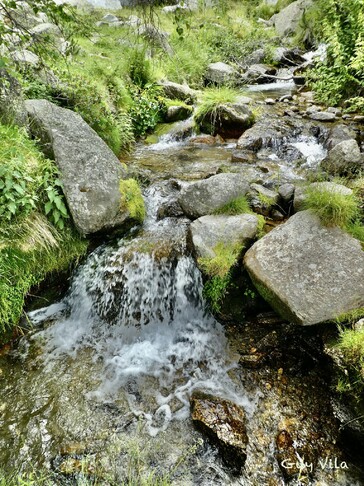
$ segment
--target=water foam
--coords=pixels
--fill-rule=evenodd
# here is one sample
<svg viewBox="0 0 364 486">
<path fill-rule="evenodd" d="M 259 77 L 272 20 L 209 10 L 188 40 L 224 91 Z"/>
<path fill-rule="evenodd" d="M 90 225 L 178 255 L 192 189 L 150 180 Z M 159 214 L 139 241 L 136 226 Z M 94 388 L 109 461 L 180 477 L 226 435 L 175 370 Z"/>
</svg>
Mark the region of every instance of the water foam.
<svg viewBox="0 0 364 486">
<path fill-rule="evenodd" d="M 63 303 L 68 309 L 67 315 L 35 335 L 44 342 L 43 355 L 47 368 L 50 372 L 60 359 L 65 356 L 75 357 L 83 349 L 91 349 L 94 361 L 101 359 L 104 365 L 99 388 L 89 391 L 88 398 L 105 402 L 114 400 L 124 390 L 131 409 L 137 415 L 143 415 L 152 436 L 165 429 L 173 418 L 182 419 L 189 416 L 189 397 L 193 390 L 200 389 L 231 399 L 251 410 L 252 403 L 243 395 L 237 393 L 228 372 L 236 365 L 227 359 L 227 344 L 223 328 L 207 311 L 202 295 L 202 279 L 193 259 L 187 256 L 157 259 L 153 254 L 130 253 L 128 244 L 122 243 L 116 248 L 103 248 L 91 255 L 74 280 L 70 293 Z"/>
</svg>

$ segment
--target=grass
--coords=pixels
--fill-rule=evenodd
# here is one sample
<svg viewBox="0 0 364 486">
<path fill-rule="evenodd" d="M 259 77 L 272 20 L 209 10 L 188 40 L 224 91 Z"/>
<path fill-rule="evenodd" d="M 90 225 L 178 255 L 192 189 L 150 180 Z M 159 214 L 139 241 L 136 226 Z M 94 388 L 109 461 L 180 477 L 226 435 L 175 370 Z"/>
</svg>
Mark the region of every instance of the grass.
<svg viewBox="0 0 364 486">
<path fill-rule="evenodd" d="M 362 394 L 364 387 L 364 328 L 357 330 L 355 329 L 345 328 L 340 330 L 340 335 L 335 347 L 342 357 L 342 363 L 347 372 L 343 377 L 339 378 L 337 389 L 340 393 L 349 393 L 355 397 L 359 402 L 362 398 Z"/>
<path fill-rule="evenodd" d="M 319 217 L 323 225 L 330 227 L 336 226 L 341 228 L 346 229 L 358 219 L 360 215 L 359 201 L 355 195 L 346 195 L 339 192 L 335 192 L 329 189 L 310 186 L 306 192 L 306 198 L 304 202 L 305 209 L 308 209 Z"/>
<path fill-rule="evenodd" d="M 245 196 L 241 196 L 231 201 L 215 211 L 215 214 L 236 215 L 248 213 L 252 213 L 251 209 L 250 208 L 249 202 Z"/>
<path fill-rule="evenodd" d="M 196 121 L 200 121 L 208 115 L 215 116 L 217 115 L 217 108 L 222 104 L 235 102 L 238 97 L 240 93 L 238 91 L 228 87 L 217 87 L 215 88 L 208 88 L 204 90 L 201 97 L 201 101 L 196 111 L 195 115 Z"/>
<path fill-rule="evenodd" d="M 131 217 L 138 222 L 142 223 L 145 217 L 146 212 L 143 198 L 140 187 L 138 183 L 135 179 L 128 179 L 120 181 L 121 204 L 121 208 L 128 211 Z"/>
<path fill-rule="evenodd" d="M 0 125 L 0 199 L 1 203 L 0 222 L 0 333 L 4 333 L 18 324 L 23 312 L 24 301 L 31 288 L 39 284 L 49 274 L 66 270 L 72 262 L 76 261 L 87 251 L 87 243 L 73 230 L 69 218 L 62 219 L 62 226 L 56 225 L 53 215 L 58 214 L 58 223 L 60 217 L 55 206 L 49 213 L 46 209 L 48 193 L 51 188 L 58 204 L 63 210 L 63 196 L 53 177 L 56 170 L 52 162 L 45 158 L 34 141 L 29 138 L 24 129 L 12 126 Z"/>
</svg>

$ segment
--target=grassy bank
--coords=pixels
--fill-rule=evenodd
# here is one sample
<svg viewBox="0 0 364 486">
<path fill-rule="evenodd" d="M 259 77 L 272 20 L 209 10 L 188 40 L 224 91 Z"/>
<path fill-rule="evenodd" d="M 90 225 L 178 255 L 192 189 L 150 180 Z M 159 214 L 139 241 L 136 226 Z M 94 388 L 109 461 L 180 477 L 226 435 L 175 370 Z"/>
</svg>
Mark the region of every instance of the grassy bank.
<svg viewBox="0 0 364 486">
<path fill-rule="evenodd" d="M 30 140 L 25 130 L 14 126 L 0 125 L 1 146 L 0 151 L 0 323 L 0 333 L 4 333 L 17 325 L 23 312 L 24 300 L 31 288 L 39 284 L 49 274 L 66 270 L 72 262 L 76 261 L 87 251 L 87 242 L 76 233 L 72 226 L 55 165 L 43 156 L 34 141 Z"/>
</svg>

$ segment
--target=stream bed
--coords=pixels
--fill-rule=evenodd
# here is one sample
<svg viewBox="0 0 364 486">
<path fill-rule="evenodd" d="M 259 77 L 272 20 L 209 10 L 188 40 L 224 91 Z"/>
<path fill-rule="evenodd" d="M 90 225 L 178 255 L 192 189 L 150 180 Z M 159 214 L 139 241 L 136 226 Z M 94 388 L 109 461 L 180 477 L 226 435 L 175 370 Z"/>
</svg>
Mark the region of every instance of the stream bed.
<svg viewBox="0 0 364 486">
<path fill-rule="evenodd" d="M 0 463 L 5 470 L 31 471 L 35 468 L 52 472 L 55 484 L 79 484 L 80 477 L 97 478 L 100 484 L 142 484 L 152 473 L 157 477 L 168 476 L 174 485 L 236 485 L 269 486 L 289 484 L 346 485 L 364 484 L 363 472 L 351 459 L 350 446 L 340 443 L 339 424 L 332 412 L 327 362 L 320 351 L 317 329 L 297 329 L 270 313 L 262 313 L 237 322 L 231 317 L 221 324 L 212 316 L 202 296 L 203 279 L 188 251 L 187 234 L 189 221 L 183 217 L 161 217 L 161 207 L 172 205 L 179 186 L 226 170 L 244 173 L 249 181 L 268 182 L 279 176 L 281 181 L 299 181 L 304 179 L 304 169 L 313 167 L 326 155 L 323 146 L 312 136 L 304 134 L 286 141 L 284 146 L 263 147 L 254 164 L 231 163 L 232 143 L 209 147 L 192 145 L 188 141 L 162 140 L 154 146 L 140 146 L 128 163 L 131 170 L 149 183 L 144 193 L 148 213 L 143 227 L 134 229 L 125 237 L 97 248 L 74 274 L 67 295 L 59 302 L 28 314 L 34 328 L 0 355 Z M 241 474 L 235 475 L 220 457 L 218 448 L 195 429 L 190 416 L 190 395 L 197 390 L 233 401 L 244 409 L 247 417 L 247 460 Z M 301 152 L 300 166 L 293 164 L 292 150 Z"/>
</svg>

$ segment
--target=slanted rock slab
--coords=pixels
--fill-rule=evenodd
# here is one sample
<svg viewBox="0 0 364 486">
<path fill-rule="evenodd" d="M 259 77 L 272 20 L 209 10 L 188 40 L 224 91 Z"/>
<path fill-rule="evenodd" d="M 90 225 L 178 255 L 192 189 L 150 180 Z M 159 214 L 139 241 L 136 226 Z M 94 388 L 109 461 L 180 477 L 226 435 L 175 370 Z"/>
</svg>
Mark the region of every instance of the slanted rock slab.
<svg viewBox="0 0 364 486">
<path fill-rule="evenodd" d="M 333 320 L 341 315 L 364 306 L 364 254 L 360 242 L 336 227 L 324 227 L 317 216 L 308 211 L 303 211 L 290 218 L 288 222 L 278 227 L 253 245 L 244 258 L 245 265 L 255 285 L 260 293 L 276 311 L 291 322 L 305 326 L 317 324 Z"/>
<path fill-rule="evenodd" d="M 118 159 L 107 145 L 89 125 L 77 114 L 70 110 L 59 107 L 45 100 L 26 100 L 25 107 L 29 118 L 32 132 L 41 140 L 44 152 L 54 160 L 59 169 L 65 196 L 76 227 L 84 235 L 111 230 L 125 223 L 129 216 L 129 212 L 121 210 L 120 180 L 126 177 L 126 173 Z"/>
<path fill-rule="evenodd" d="M 328 155 L 321 163 L 321 168 L 333 175 L 352 175 L 364 169 L 364 166 L 359 146 L 355 139 L 351 139 L 349 140 L 345 140 L 337 144 L 329 151 Z"/>
<path fill-rule="evenodd" d="M 197 427 L 203 431 L 209 438 L 217 444 L 226 463 L 238 472 L 245 464 L 248 439 L 246 431 L 246 419 L 244 410 L 233 402 L 217 397 L 200 392 L 194 392 L 190 400 L 192 419 Z"/>
<path fill-rule="evenodd" d="M 249 185 L 243 176 L 239 174 L 228 173 L 216 175 L 204 180 L 193 183 L 183 188 L 180 195 L 179 202 L 185 214 L 192 218 L 198 218 L 208 214 L 212 214 L 226 204 L 241 196 L 245 196 L 249 190 Z"/>
<path fill-rule="evenodd" d="M 258 228 L 258 216 L 251 214 L 241 214 L 232 216 L 222 215 L 208 215 L 195 220 L 190 227 L 190 232 L 193 249 L 197 258 L 212 258 L 216 257 L 214 249 L 219 243 L 227 243 L 231 245 L 239 244 L 246 248 L 250 244 L 256 235 Z"/>
</svg>

